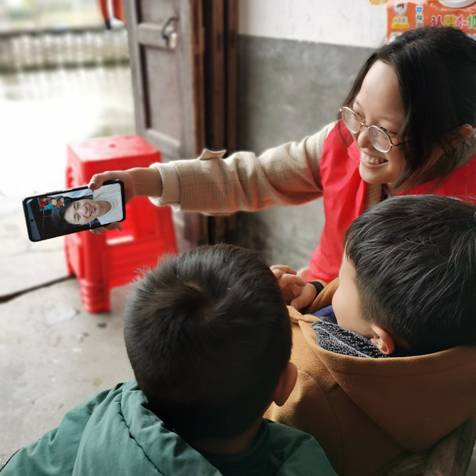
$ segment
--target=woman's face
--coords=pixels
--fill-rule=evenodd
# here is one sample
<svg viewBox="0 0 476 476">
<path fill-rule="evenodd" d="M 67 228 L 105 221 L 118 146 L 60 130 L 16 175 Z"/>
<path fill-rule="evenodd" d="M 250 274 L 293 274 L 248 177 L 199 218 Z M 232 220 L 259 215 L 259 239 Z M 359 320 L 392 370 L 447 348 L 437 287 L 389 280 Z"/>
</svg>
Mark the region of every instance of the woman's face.
<svg viewBox="0 0 476 476">
<path fill-rule="evenodd" d="M 369 70 L 363 81 L 361 88 L 350 107 L 360 116 L 360 120 L 369 126 L 374 125 L 379 126 L 389 131 L 398 132 L 403 124 L 405 113 L 399 90 L 398 78 L 392 67 L 380 61 L 376 61 Z M 369 141 L 369 133 L 367 128 L 362 127 L 359 133 L 354 136 L 360 152 L 360 160 L 359 171 L 363 180 L 370 184 L 392 184 L 401 176 L 406 164 L 405 159 L 399 147 L 394 145 L 388 153 L 383 153 L 376 150 Z M 393 143 L 399 144 L 403 139 L 397 135 L 390 134 Z"/>
<path fill-rule="evenodd" d="M 87 224 L 99 216 L 100 216 L 100 209 L 98 204 L 94 200 L 88 199 L 80 199 L 71 203 L 65 212 L 64 217 L 66 222 L 75 225 L 83 225 Z"/>
</svg>

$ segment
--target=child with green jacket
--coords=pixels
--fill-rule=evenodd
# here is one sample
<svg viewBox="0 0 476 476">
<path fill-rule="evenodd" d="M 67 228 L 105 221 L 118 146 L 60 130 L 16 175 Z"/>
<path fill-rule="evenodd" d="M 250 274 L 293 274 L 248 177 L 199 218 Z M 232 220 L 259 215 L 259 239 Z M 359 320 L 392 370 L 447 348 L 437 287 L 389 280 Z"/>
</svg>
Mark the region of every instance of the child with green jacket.
<svg viewBox="0 0 476 476">
<path fill-rule="evenodd" d="M 2 476 L 104 475 L 247 476 L 336 475 L 318 442 L 308 434 L 284 425 L 264 420 L 262 416 L 271 403 L 283 405 L 295 385 L 297 374 L 296 367 L 290 363 L 291 333 L 288 313 L 275 278 L 265 263 L 253 252 L 226 244 L 198 249 L 167 259 L 138 282 L 126 308 L 124 334 L 127 351 L 137 381 L 119 385 L 98 395 L 66 414 L 59 426 L 28 447 L 16 452 L 1 472 Z"/>
</svg>

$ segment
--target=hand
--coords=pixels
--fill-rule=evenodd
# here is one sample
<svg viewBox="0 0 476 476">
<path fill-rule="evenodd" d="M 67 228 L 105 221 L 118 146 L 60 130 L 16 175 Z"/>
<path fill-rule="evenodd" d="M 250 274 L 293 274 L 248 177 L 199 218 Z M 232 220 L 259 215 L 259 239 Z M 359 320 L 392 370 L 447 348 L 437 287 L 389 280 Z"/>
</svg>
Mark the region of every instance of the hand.
<svg viewBox="0 0 476 476">
<path fill-rule="evenodd" d="M 106 181 L 113 180 L 119 180 L 124 183 L 125 199 L 126 203 L 133 198 L 136 194 L 136 188 L 133 176 L 129 171 L 117 170 L 119 171 L 108 171 L 93 175 L 88 185 L 91 190 L 95 190 L 101 187 Z"/>
<path fill-rule="evenodd" d="M 317 295 L 317 291 L 314 285 L 310 283 L 305 283 L 305 285 L 300 288 L 300 293 L 291 301 L 290 305 L 294 307 L 299 310 L 306 308 L 312 304 Z"/>
<path fill-rule="evenodd" d="M 108 230 L 122 230 L 122 226 L 120 222 L 115 222 L 107 225 L 89 230 L 91 232 L 94 234 L 98 234 L 99 235 L 103 233 Z"/>
<path fill-rule="evenodd" d="M 95 190 L 101 187 L 106 181 L 113 180 L 119 180 L 124 184 L 125 200 L 126 202 L 132 199 L 136 194 L 134 179 L 129 171 L 108 171 L 93 175 L 88 185 L 91 190 Z M 93 233 L 99 235 L 108 230 L 122 230 L 122 224 L 117 222 L 115 223 L 111 223 L 107 225 L 89 230 Z"/>
<path fill-rule="evenodd" d="M 283 274 L 290 274 L 297 275 L 297 271 L 290 267 L 286 265 L 278 264 L 274 265 L 273 264 L 270 268 L 273 273 L 278 281 L 280 281 L 279 280 Z"/>
<path fill-rule="evenodd" d="M 274 265 L 270 268 L 277 280 L 284 300 L 285 300 L 286 304 L 290 304 L 293 299 L 301 294 L 301 289 L 306 283 L 297 274 L 296 270 L 286 265 L 277 264 L 279 265 Z"/>
<path fill-rule="evenodd" d="M 105 181 L 112 180 L 119 180 L 123 182 L 125 194 L 125 201 L 127 202 L 136 196 L 146 196 L 159 197 L 162 193 L 162 182 L 161 175 L 158 169 L 154 167 L 138 167 L 125 170 L 108 171 L 94 175 L 91 179 L 88 186 L 91 190 L 95 190 L 104 184 Z M 94 230 L 95 233 L 101 233 L 108 229 L 120 229 L 120 224 L 115 223 Z"/>
<path fill-rule="evenodd" d="M 305 281 L 298 275 L 296 270 L 286 265 L 277 264 L 270 267 L 277 280 L 285 302 L 299 310 L 309 306 L 315 298 L 317 294 L 316 288 L 311 284 Z"/>
</svg>

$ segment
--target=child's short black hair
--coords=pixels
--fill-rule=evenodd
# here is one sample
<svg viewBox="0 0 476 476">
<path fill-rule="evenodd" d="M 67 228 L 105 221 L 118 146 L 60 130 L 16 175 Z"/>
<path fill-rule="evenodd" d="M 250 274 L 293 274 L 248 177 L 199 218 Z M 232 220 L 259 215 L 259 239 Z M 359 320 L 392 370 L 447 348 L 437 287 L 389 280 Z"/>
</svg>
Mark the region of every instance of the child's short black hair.
<svg viewBox="0 0 476 476">
<path fill-rule="evenodd" d="M 248 429 L 262 414 L 270 402 L 279 377 L 286 367 L 290 357 L 291 335 L 288 313 L 275 278 L 269 268 L 255 252 L 229 244 L 198 248 L 182 255 L 168 258 L 139 282 L 126 308 L 124 332 L 127 352 L 139 386 L 148 398 L 150 408 L 171 428 L 186 438 L 232 437 Z"/>
<path fill-rule="evenodd" d="M 355 220 L 347 231 L 345 251 L 356 270 L 356 278 L 362 304 L 363 317 L 374 321 L 401 339 L 408 345 L 408 350 L 414 354 L 430 353 L 457 345 L 474 345 L 476 341 L 476 206 L 452 198 L 428 195 L 392 197 L 379 204 Z"/>
</svg>

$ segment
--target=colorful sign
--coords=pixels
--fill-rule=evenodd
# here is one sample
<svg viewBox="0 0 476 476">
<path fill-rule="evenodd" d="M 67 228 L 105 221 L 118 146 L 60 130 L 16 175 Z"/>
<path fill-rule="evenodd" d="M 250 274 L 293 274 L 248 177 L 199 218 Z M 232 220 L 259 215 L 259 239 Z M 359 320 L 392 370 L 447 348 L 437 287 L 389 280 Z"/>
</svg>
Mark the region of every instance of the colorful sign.
<svg viewBox="0 0 476 476">
<path fill-rule="evenodd" d="M 451 7 L 449 1 L 429 0 L 409 0 L 403 1 L 389 0 L 387 10 L 387 39 L 390 41 L 400 34 L 408 30 L 424 26 L 449 26 L 461 29 L 476 40 L 476 0 L 464 7 Z"/>
</svg>

